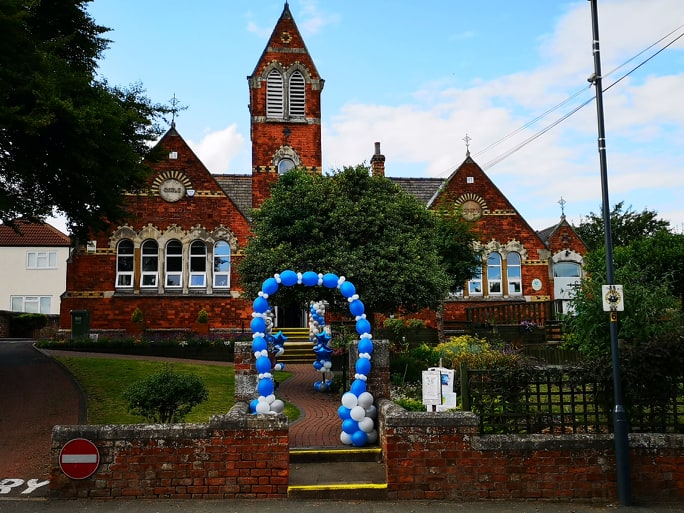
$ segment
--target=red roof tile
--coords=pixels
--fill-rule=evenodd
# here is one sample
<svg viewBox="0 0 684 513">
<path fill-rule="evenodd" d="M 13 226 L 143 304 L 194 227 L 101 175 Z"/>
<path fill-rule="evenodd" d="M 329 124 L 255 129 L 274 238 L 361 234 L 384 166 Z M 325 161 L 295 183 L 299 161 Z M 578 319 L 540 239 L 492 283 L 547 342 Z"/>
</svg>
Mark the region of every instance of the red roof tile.
<svg viewBox="0 0 684 513">
<path fill-rule="evenodd" d="M 46 223 L 30 223 L 20 220 L 15 220 L 15 226 L 18 231 L 11 227 L 0 223 L 0 246 L 70 246 L 71 242 L 69 237 L 57 229 Z"/>
</svg>

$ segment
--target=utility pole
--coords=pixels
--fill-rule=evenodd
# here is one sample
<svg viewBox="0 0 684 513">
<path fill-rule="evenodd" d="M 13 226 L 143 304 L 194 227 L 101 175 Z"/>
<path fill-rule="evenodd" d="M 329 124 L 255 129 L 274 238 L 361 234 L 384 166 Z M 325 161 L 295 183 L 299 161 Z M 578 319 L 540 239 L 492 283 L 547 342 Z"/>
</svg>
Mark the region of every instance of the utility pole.
<svg viewBox="0 0 684 513">
<path fill-rule="evenodd" d="M 620 371 L 620 363 L 617 327 L 617 311 L 612 310 L 610 314 L 610 335 L 613 371 L 614 393 L 615 408 L 614 413 L 614 438 L 616 458 L 617 483 L 619 503 L 623 506 L 629 506 L 631 502 L 631 486 L 628 433 L 629 429 L 626 414 L 624 407 Z M 599 42 L 599 36 L 597 0 L 589 0 L 591 5 L 594 67 L 594 74 L 589 80 L 595 86 L 598 127 L 598 148 L 599 152 L 602 194 L 602 206 L 605 237 L 605 245 L 607 276 L 608 286 L 614 286 L 613 252 L 607 172 L 602 87 L 602 78 Z"/>
</svg>

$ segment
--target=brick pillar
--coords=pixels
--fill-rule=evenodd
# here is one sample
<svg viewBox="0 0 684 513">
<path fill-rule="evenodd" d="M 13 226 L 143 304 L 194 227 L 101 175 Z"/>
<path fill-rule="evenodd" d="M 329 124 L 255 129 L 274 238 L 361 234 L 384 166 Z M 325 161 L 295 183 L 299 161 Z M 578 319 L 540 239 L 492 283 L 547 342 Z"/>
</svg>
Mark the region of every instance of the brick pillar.
<svg viewBox="0 0 684 513">
<path fill-rule="evenodd" d="M 258 396 L 257 390 L 258 376 L 256 371 L 251 342 L 236 342 L 234 352 L 235 391 L 235 398 L 236 402 L 243 401 L 248 403 Z"/>
<path fill-rule="evenodd" d="M 367 391 L 371 393 L 376 401 L 380 397 L 389 399 L 390 395 L 390 367 L 389 363 L 390 349 L 390 344 L 389 340 L 373 340 L 373 352 L 371 355 L 371 368 L 366 385 Z M 355 368 L 356 362 L 358 359 L 358 341 L 354 341 L 350 346 L 349 351 L 349 368 L 350 382 L 354 382 Z"/>
</svg>

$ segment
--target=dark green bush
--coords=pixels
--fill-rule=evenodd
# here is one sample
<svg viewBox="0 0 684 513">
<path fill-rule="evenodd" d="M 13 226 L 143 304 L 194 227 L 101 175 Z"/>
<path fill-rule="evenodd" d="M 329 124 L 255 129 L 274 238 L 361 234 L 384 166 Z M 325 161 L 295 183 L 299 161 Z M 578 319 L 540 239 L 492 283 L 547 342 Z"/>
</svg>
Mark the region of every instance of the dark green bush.
<svg viewBox="0 0 684 513">
<path fill-rule="evenodd" d="M 12 333 L 16 336 L 31 337 L 35 329 L 41 329 L 47 325 L 48 320 L 46 314 L 34 313 L 23 313 L 13 316 L 10 320 Z"/>
<path fill-rule="evenodd" d="M 172 372 L 167 364 L 163 370 L 143 380 L 134 383 L 125 390 L 123 397 L 128 403 L 128 411 L 133 414 L 141 416 L 150 423 L 167 423 L 182 422 L 187 415 L 195 406 L 208 399 L 208 392 L 202 380 L 194 375 L 184 375 Z"/>
</svg>

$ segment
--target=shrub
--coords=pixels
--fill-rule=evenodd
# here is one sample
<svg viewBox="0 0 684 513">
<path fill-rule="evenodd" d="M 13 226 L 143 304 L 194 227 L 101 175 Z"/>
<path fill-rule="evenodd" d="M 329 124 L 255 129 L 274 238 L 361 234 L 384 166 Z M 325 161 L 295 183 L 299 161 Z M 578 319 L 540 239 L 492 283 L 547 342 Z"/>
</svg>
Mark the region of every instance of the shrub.
<svg viewBox="0 0 684 513">
<path fill-rule="evenodd" d="M 47 324 L 47 317 L 45 314 L 33 313 L 23 313 L 18 315 L 13 316 L 10 321 L 12 330 L 12 332 L 20 336 L 31 336 L 35 330 L 44 328 Z"/>
<path fill-rule="evenodd" d="M 143 380 L 133 383 L 125 390 L 123 397 L 128 403 L 128 411 L 133 414 L 141 416 L 150 423 L 167 423 L 182 422 L 187 414 L 197 405 L 208 399 L 208 391 L 200 378 L 194 375 L 184 375 L 172 372 L 167 364 L 161 371 Z"/>
</svg>

